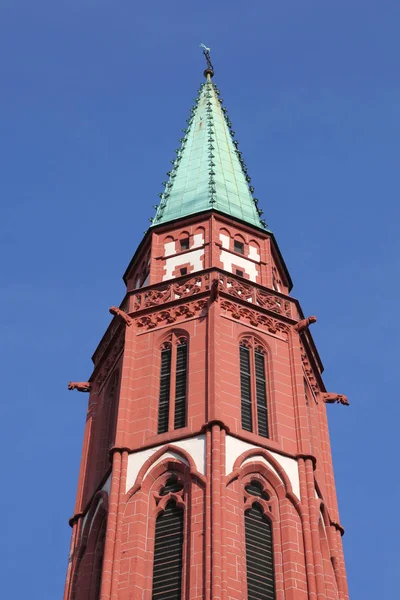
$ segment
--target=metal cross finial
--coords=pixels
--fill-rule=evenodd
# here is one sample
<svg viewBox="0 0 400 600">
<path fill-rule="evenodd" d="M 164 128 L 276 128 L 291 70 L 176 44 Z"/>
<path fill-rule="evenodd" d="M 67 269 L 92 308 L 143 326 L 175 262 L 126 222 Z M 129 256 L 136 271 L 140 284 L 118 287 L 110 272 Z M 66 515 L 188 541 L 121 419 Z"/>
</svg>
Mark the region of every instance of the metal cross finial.
<svg viewBox="0 0 400 600">
<path fill-rule="evenodd" d="M 202 42 L 199 47 L 203 48 L 203 53 L 206 59 L 207 63 L 207 68 L 206 72 L 209 71 L 211 75 L 211 77 L 214 72 L 214 68 L 211 62 L 210 53 L 211 49 L 203 44 Z"/>
</svg>

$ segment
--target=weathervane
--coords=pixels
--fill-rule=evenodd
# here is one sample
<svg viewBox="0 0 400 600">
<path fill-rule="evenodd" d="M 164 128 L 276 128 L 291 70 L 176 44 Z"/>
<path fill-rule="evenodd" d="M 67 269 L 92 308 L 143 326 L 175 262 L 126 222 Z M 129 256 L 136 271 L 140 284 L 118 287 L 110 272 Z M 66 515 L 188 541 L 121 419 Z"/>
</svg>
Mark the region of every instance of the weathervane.
<svg viewBox="0 0 400 600">
<path fill-rule="evenodd" d="M 203 53 L 205 57 L 207 64 L 207 68 L 204 73 L 207 77 L 208 73 L 211 77 L 214 75 L 214 68 L 211 62 L 210 51 L 212 50 L 201 42 L 200 46 L 203 50 Z"/>
</svg>

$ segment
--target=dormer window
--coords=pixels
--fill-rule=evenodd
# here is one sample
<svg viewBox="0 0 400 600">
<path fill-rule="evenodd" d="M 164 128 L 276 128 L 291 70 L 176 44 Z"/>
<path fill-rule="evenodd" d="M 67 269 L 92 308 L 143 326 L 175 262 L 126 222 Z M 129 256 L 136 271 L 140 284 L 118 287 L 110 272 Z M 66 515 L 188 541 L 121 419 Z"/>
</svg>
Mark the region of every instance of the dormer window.
<svg viewBox="0 0 400 600">
<path fill-rule="evenodd" d="M 180 240 L 180 249 L 181 251 L 188 250 L 189 248 L 189 238 L 184 238 Z"/>
<path fill-rule="evenodd" d="M 234 251 L 240 254 L 244 254 L 244 243 L 239 241 L 240 240 L 234 240 Z"/>
</svg>

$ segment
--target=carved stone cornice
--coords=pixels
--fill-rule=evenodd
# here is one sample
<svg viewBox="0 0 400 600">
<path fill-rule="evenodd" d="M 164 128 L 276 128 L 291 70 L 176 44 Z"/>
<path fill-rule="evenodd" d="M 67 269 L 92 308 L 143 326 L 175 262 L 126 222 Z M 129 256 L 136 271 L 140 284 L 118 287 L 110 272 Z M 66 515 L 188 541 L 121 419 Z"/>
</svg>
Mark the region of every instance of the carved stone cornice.
<svg viewBox="0 0 400 600">
<path fill-rule="evenodd" d="M 298 320 L 299 309 L 295 300 L 216 268 L 212 268 L 198 273 L 150 286 L 130 292 L 119 307 L 132 318 L 139 329 L 148 330 L 168 324 L 184 321 L 186 319 L 205 314 L 210 295 L 219 296 L 225 310 L 233 317 L 275 334 L 280 333 L 287 335 L 288 325 L 273 318 L 273 313 L 287 321 Z M 123 350 L 125 328 L 118 317 L 114 317 L 93 356 L 95 369 L 90 381 L 96 381 L 101 387 L 118 355 Z M 190 301 L 197 296 L 202 296 L 195 302 Z"/>
<path fill-rule="evenodd" d="M 291 319 L 298 319 L 298 312 L 294 302 L 273 291 L 267 291 L 261 286 L 226 273 L 217 269 L 212 269 L 186 278 L 178 281 L 174 280 L 131 293 L 131 312 L 137 312 L 179 300 L 210 291 L 213 281 L 218 281 L 218 291 L 230 296 L 259 307 Z"/>
<path fill-rule="evenodd" d="M 166 303 L 185 298 L 188 298 L 200 293 L 210 290 L 210 273 L 207 272 L 196 275 L 182 281 L 176 282 L 173 280 L 167 283 L 160 284 L 155 288 L 145 290 L 133 293 L 132 308 L 132 313 L 149 308 L 166 304 Z"/>
<path fill-rule="evenodd" d="M 228 276 L 224 274 L 219 274 L 220 290 L 226 294 L 250 303 L 254 306 L 258 306 L 292 319 L 291 305 L 290 301 L 279 297 L 274 293 L 261 290 L 256 286 L 250 283 L 244 283 L 232 276 Z"/>
<path fill-rule="evenodd" d="M 246 322 L 253 326 L 271 333 L 275 334 L 282 333 L 287 339 L 289 330 L 289 326 L 285 323 L 261 313 L 256 310 L 244 307 L 225 299 L 221 301 L 221 309 L 230 315 L 233 319 Z"/>
<path fill-rule="evenodd" d="M 206 299 L 200 299 L 196 301 L 170 307 L 162 310 L 149 313 L 143 316 L 138 317 L 135 319 L 138 329 L 148 330 L 165 325 L 184 321 L 192 317 L 205 316 L 208 303 Z"/>
</svg>

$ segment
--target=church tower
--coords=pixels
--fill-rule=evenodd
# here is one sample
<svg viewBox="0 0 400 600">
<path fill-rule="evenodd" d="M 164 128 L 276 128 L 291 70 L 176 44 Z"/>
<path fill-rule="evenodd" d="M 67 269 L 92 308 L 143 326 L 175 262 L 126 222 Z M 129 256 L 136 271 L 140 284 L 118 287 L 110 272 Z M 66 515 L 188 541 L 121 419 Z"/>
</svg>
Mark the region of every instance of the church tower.
<svg viewBox="0 0 400 600">
<path fill-rule="evenodd" d="M 322 364 L 309 329 L 316 317 L 304 317 L 299 302 L 290 294 L 292 282 L 272 231 L 268 231 L 220 92 L 214 82 L 208 49 L 204 51 L 209 64 L 183 134 L 152 224 L 139 245 L 125 273 L 126 294 L 119 307 L 110 307 L 113 318 L 93 356 L 94 370 L 87 382 L 71 382 L 68 388 L 90 393 L 75 511 L 71 519 L 72 537 L 64 600 L 348 600 L 346 575 L 327 421 L 327 403 L 348 404 L 346 396 L 326 391 L 321 375 Z"/>
</svg>

